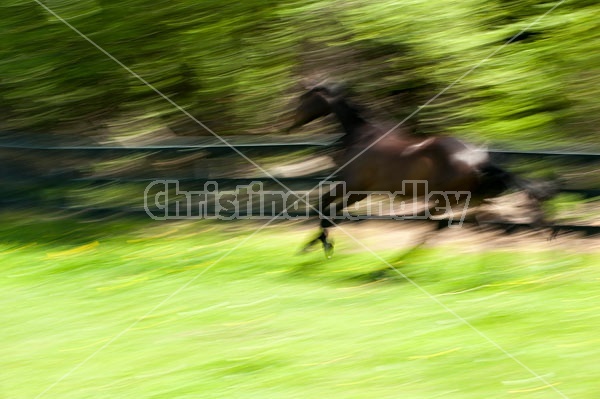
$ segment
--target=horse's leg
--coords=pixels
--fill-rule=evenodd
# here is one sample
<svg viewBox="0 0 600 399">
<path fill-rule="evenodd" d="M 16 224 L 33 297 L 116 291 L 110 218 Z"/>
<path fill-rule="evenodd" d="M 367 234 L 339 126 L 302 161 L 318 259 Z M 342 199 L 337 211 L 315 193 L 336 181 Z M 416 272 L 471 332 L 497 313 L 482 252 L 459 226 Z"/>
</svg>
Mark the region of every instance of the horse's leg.
<svg viewBox="0 0 600 399">
<path fill-rule="evenodd" d="M 327 247 L 332 248 L 332 247 L 331 243 L 327 240 L 328 232 L 326 228 L 321 226 L 319 233 L 315 238 L 310 241 L 302 248 L 301 253 L 308 252 L 312 247 L 320 242 L 322 243 L 327 253 Z"/>
<path fill-rule="evenodd" d="M 318 209 L 321 220 L 321 228 L 319 234 L 305 245 L 301 251 L 302 252 L 307 252 L 312 247 L 320 242 L 323 244 L 324 248 L 328 248 L 332 249 L 332 245 L 328 242 L 327 238 L 328 234 L 327 227 L 331 226 L 332 224 L 326 225 L 325 221 L 329 221 L 328 220 L 326 215 L 330 213 L 329 208 L 334 204 L 337 199 L 342 197 L 341 189 L 343 188 L 343 185 L 338 183 L 326 193 L 321 196 L 319 200 Z"/>
<path fill-rule="evenodd" d="M 427 222 L 427 229 L 419 238 L 415 244 L 395 258 L 393 263 L 401 263 L 425 246 L 430 239 L 440 231 L 450 227 L 452 220 L 452 216 L 433 219 L 431 217 Z M 402 275 L 393 265 L 388 266 L 370 273 L 371 278 L 375 280 L 386 278 L 389 272 L 393 271 Z M 428 205 L 427 209 L 420 213 L 419 216 L 432 216 L 440 212 L 436 210 L 436 205 Z M 471 202 L 475 208 L 480 203 L 476 198 Z M 433 229 L 429 228 L 434 225 Z"/>
<path fill-rule="evenodd" d="M 326 257 L 329 258 L 332 256 L 333 250 L 333 243 L 327 239 L 328 235 L 328 228 L 334 225 L 333 221 L 329 218 L 321 218 L 321 226 L 322 232 L 318 239 L 321 239 Z M 343 209 L 352 205 L 355 203 L 360 201 L 367 197 L 367 194 L 358 193 L 354 193 L 344 198 L 344 200 L 339 206 L 336 210 L 335 216 L 339 216 L 343 211 Z M 338 224 L 342 222 L 343 220 L 339 218 Z"/>
<path fill-rule="evenodd" d="M 367 197 L 367 194 L 361 194 L 355 193 L 343 198 L 345 199 L 340 203 L 330 202 L 321 214 L 321 220 L 320 224 L 321 230 L 318 236 L 307 244 L 304 249 L 305 251 L 320 241 L 322 243 L 326 258 L 331 258 L 333 251 L 333 243 L 328 238 L 328 228 L 329 228 L 335 225 L 332 219 L 341 214 L 344 208 L 362 200 Z M 332 217 L 332 211 L 336 212 Z M 333 206 L 337 207 L 332 209 Z"/>
<path fill-rule="evenodd" d="M 428 229 L 420 237 L 416 244 L 412 245 L 408 250 L 406 250 L 397 257 L 385 267 L 381 268 L 369 273 L 369 278 L 373 280 L 379 280 L 386 279 L 390 274 L 393 275 L 395 274 L 407 278 L 395 265 L 396 264 L 403 263 L 404 261 L 426 245 L 428 240 L 439 231 L 448 228 L 449 220 L 451 219 L 438 219 L 436 220 L 432 220 L 427 225 Z M 432 224 L 436 227 L 432 230 L 429 228 Z"/>
</svg>

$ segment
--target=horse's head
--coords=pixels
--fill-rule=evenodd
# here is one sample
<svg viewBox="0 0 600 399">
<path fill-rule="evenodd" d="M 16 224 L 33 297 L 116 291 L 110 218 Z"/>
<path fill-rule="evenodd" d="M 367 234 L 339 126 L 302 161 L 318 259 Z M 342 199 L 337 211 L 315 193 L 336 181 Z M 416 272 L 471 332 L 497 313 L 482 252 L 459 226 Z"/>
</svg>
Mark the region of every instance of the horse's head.
<svg viewBox="0 0 600 399">
<path fill-rule="evenodd" d="M 296 110 L 293 123 L 287 130 L 288 134 L 292 130 L 302 126 L 314 120 L 332 113 L 332 105 L 336 98 L 337 98 L 341 95 L 339 87 L 331 85 L 320 84 L 311 88 L 299 97 L 299 104 Z"/>
</svg>

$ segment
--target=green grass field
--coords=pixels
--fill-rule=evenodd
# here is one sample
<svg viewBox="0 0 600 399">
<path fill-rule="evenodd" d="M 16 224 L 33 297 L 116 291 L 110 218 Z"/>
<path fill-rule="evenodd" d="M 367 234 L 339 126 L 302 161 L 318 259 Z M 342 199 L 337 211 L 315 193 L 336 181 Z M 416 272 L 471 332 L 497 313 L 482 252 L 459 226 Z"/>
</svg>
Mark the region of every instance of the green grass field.
<svg viewBox="0 0 600 399">
<path fill-rule="evenodd" d="M 157 222 L 128 218 L 99 221 L 4 212 L 0 228 L 1 304 L 0 398 L 474 398 L 600 398 L 600 252 L 519 247 L 519 250 L 467 251 L 447 246 L 428 247 L 399 262 L 400 249 L 377 250 L 378 254 L 411 279 L 420 289 L 393 272 L 379 281 L 368 277 L 385 265 L 368 252 L 357 250 L 353 242 L 337 231 L 337 253 L 328 262 L 319 251 L 301 256 L 293 256 L 307 236 L 306 225 L 278 224 L 250 237 L 259 222 Z M 220 261 L 221 257 L 249 236 L 248 240 Z"/>
</svg>

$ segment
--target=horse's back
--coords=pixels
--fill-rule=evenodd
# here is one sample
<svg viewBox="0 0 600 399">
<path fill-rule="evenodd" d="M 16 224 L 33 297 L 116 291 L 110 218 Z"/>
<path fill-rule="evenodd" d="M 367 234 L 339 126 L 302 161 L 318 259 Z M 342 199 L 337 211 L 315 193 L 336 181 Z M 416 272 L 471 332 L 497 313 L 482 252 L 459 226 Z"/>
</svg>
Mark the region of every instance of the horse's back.
<svg viewBox="0 0 600 399">
<path fill-rule="evenodd" d="M 347 181 L 351 182 L 353 186 L 367 188 L 374 190 L 402 190 L 406 185 L 405 181 L 427 181 L 430 190 L 465 190 L 477 183 L 479 166 L 487 161 L 487 153 L 452 137 L 439 136 L 422 139 L 414 139 L 396 136 L 390 136 L 375 142 L 358 146 L 347 152 L 346 161 L 351 161 L 345 174 Z"/>
</svg>

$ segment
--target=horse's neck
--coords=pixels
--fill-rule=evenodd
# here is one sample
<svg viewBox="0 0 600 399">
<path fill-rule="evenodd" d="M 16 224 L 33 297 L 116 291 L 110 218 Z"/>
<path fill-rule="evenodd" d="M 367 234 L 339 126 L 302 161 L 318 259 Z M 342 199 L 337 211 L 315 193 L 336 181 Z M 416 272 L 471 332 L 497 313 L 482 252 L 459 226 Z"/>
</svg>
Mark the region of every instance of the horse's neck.
<svg viewBox="0 0 600 399">
<path fill-rule="evenodd" d="M 344 100 L 340 100 L 333 105 L 333 111 L 346 133 L 343 139 L 345 145 L 348 146 L 357 144 L 372 140 L 380 135 L 380 130 L 376 127 L 364 119 L 356 109 L 351 106 Z"/>
</svg>

